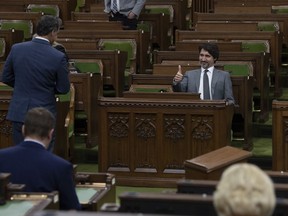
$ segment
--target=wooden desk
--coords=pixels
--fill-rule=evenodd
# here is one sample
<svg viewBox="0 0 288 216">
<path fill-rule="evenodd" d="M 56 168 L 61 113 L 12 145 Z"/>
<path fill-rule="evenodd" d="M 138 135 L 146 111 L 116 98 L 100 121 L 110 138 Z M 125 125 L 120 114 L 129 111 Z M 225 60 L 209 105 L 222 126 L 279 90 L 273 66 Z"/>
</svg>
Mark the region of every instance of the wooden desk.
<svg viewBox="0 0 288 216">
<path fill-rule="evenodd" d="M 280 101 L 274 100 L 272 103 L 272 125 L 273 127 L 272 132 L 273 130 L 272 137 L 272 168 L 273 170 L 282 171 L 288 171 L 288 150 L 287 146 L 288 142 L 287 137 L 288 124 L 287 126 L 288 108 L 288 102 L 286 101 Z"/>
<path fill-rule="evenodd" d="M 104 203 L 116 203 L 116 189 L 115 184 L 116 182 L 115 175 L 108 173 L 102 173 L 82 172 L 77 172 L 75 176 L 76 182 L 76 191 L 83 211 L 99 211 L 101 207 Z"/>
<path fill-rule="evenodd" d="M 248 158 L 252 156 L 252 152 L 245 151 L 234 147 L 228 146 L 220 148 L 189 160 L 185 160 L 184 164 L 185 168 L 185 178 L 190 179 L 198 179 L 215 180 L 219 180 L 221 176 L 223 171 L 229 166 L 236 163 L 241 163 L 246 162 Z"/>
<path fill-rule="evenodd" d="M 99 98 L 98 102 L 99 126 L 99 171 L 112 173 L 117 175 L 117 181 L 119 185 L 124 185 L 153 186 L 164 187 L 175 186 L 175 180 L 184 176 L 184 169 L 183 162 L 187 159 L 192 158 L 230 144 L 231 142 L 231 125 L 233 112 L 233 108 L 229 106 L 223 101 L 213 101 L 189 100 L 177 99 L 178 95 L 168 92 L 165 99 L 142 98 L 135 93 L 135 98 Z"/>
<path fill-rule="evenodd" d="M 6 147 L 13 146 L 12 131 L 12 123 L 6 119 L 9 107 L 9 103 L 10 103 L 13 91 L 13 89 L 11 88 L 5 87 L 9 89 L 1 89 L 0 92 L 0 148 L 4 148 Z M 65 119 L 67 115 L 69 108 L 69 102 L 65 101 L 57 101 L 56 107 L 57 109 L 57 114 L 61 117 L 56 119 L 56 127 L 55 125 L 56 130 L 55 149 L 54 148 L 55 154 L 56 154 L 66 159 L 67 159 L 66 156 L 70 154 L 67 152 L 63 152 L 63 148 L 65 149 L 69 149 L 68 146 L 63 147 L 63 145 L 67 145 L 67 139 L 68 135 L 65 128 L 64 127 L 65 123 Z M 0 82 L 0 85 L 4 85 L 4 84 Z"/>
</svg>

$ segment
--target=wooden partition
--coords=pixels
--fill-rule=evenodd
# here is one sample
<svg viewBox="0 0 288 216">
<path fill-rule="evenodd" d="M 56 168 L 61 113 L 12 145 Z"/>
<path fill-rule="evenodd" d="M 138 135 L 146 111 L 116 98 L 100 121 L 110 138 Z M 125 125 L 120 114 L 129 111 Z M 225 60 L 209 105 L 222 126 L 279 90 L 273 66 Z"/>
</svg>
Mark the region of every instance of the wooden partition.
<svg viewBox="0 0 288 216">
<path fill-rule="evenodd" d="M 137 47 L 136 59 L 138 70 L 136 70 L 140 73 L 145 73 L 145 69 L 151 67 L 149 62 L 149 55 L 150 49 L 149 51 L 150 46 L 149 41 L 149 34 L 148 32 L 144 32 L 140 30 L 128 30 L 130 31 L 122 30 L 94 30 L 89 29 L 87 30 L 63 30 L 58 33 L 58 38 L 67 39 L 98 39 L 96 40 L 104 39 L 133 39 L 136 41 Z M 105 71 L 104 74 L 105 76 Z"/>
<path fill-rule="evenodd" d="M 116 174 L 118 185 L 143 186 L 155 186 L 164 187 L 175 186 L 175 180 L 184 176 L 184 169 L 183 162 L 188 159 L 227 145 L 231 144 L 231 125 L 233 113 L 233 107 L 229 106 L 223 101 L 207 101 L 188 99 L 179 99 L 179 94 L 188 94 L 186 93 L 171 93 L 167 92 L 162 94 L 162 98 L 154 98 L 152 92 L 150 97 L 143 98 L 135 93 L 134 97 L 124 98 L 102 98 L 98 99 L 99 129 L 99 170 L 102 172 L 110 172 Z"/>
<path fill-rule="evenodd" d="M 127 53 L 116 50 L 112 51 L 106 50 L 67 50 L 67 54 L 70 60 L 77 59 L 101 59 L 101 60 L 103 64 L 103 84 L 106 85 L 111 85 L 114 87 L 116 96 L 121 96 L 123 95 L 124 83 L 124 74 L 127 58 Z"/>
<path fill-rule="evenodd" d="M 272 103 L 272 125 L 273 127 L 272 132 L 273 130 L 272 139 L 272 168 L 273 170 L 284 171 L 288 171 L 288 150 L 287 146 L 288 139 L 287 141 L 288 121 L 288 102 L 286 101 L 280 101 L 274 100 Z"/>
<path fill-rule="evenodd" d="M 0 58 L 1 61 L 5 61 L 10 51 L 13 44 L 18 43 L 23 41 L 24 35 L 23 31 L 19 30 L 0 30 L 0 38 L 4 38 L 5 42 L 5 52 L 4 56 Z M 1 75 L 1 71 L 0 73 Z"/>
<path fill-rule="evenodd" d="M 65 123 L 65 119 L 69 109 L 69 101 L 57 101 L 56 107 L 57 109 L 57 113 L 60 117 L 61 118 L 57 118 L 55 129 L 56 127 L 55 149 L 54 147 L 55 154 L 56 154 L 66 159 L 70 152 L 66 152 L 69 148 L 67 141 L 68 139 L 68 133 L 67 135 L 68 130 L 64 127 Z M 12 123 L 6 119 L 9 107 L 9 103 L 10 103 L 13 91 L 12 89 L 8 90 L 2 90 L 4 89 L 0 90 L 0 148 L 4 148 L 6 147 L 13 146 L 12 131 Z M 64 151 L 62 150 L 65 149 Z"/>
<path fill-rule="evenodd" d="M 268 22 L 277 22 L 279 26 L 279 30 L 283 33 L 283 43 L 287 45 L 288 45 L 288 36 L 287 38 L 288 32 L 288 14 L 272 14 L 274 13 L 268 14 L 262 14 L 258 12 L 257 14 L 247 14 L 245 13 L 241 14 L 237 14 L 233 13 L 228 15 L 224 13 L 194 13 L 194 16 L 195 24 L 199 21 L 222 21 L 229 22 L 234 23 L 232 22 L 247 21 Z"/>
<path fill-rule="evenodd" d="M 0 4 L 0 11 L 13 12 L 17 12 L 26 11 L 28 5 L 31 4 L 54 5 L 58 5 L 58 6 L 60 10 L 60 17 L 65 23 L 65 20 L 70 20 L 71 18 L 71 11 L 75 10 L 77 4 L 77 0 L 11 0 L 7 1 L 1 1 Z"/>
</svg>

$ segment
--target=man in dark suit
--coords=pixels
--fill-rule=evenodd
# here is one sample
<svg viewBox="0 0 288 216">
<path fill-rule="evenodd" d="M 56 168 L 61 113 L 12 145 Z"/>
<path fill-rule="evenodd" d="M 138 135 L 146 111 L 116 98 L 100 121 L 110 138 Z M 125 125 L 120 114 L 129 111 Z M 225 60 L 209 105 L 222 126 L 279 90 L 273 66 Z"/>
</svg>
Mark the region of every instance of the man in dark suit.
<svg viewBox="0 0 288 216">
<path fill-rule="evenodd" d="M 59 199 L 60 209 L 65 210 L 73 209 L 77 210 L 81 209 L 75 189 L 75 185 L 73 179 L 73 167 L 71 163 L 46 150 L 51 140 L 55 124 L 55 119 L 53 114 L 46 109 L 41 107 L 29 109 L 25 118 L 23 127 L 22 128 L 25 139 L 18 145 L 3 149 L 0 150 L 0 172 L 11 173 L 10 179 L 13 184 L 25 184 L 25 192 L 46 192 L 59 191 Z"/>
<path fill-rule="evenodd" d="M 36 28 L 36 36 L 30 41 L 14 44 L 8 56 L 3 69 L 2 82 L 14 88 L 12 100 L 11 100 L 7 116 L 8 120 L 12 121 L 13 133 L 13 140 L 15 145 L 23 141 L 23 137 L 21 131 L 25 115 L 30 108 L 42 106 L 46 108 L 56 116 L 56 105 L 55 94 L 64 94 L 68 92 L 70 88 L 67 59 L 65 54 L 52 47 L 52 45 L 57 38 L 57 34 L 61 25 L 61 20 L 55 16 L 46 15 L 41 17 Z M 53 151 L 54 138 L 52 140 L 48 150 Z"/>
<path fill-rule="evenodd" d="M 132 30 L 136 30 L 137 28 L 137 21 L 141 11 L 145 4 L 146 0 L 105 0 L 104 3 L 105 8 L 104 11 L 105 13 L 109 14 L 109 20 L 112 21 L 118 21 L 122 22 L 123 28 L 123 29 Z"/>
<path fill-rule="evenodd" d="M 230 76 L 228 72 L 216 69 L 214 66 L 219 57 L 219 50 L 217 45 L 212 43 L 206 43 L 199 46 L 199 60 L 201 68 L 189 71 L 188 70 L 184 75 L 179 64 L 179 69 L 173 80 L 173 90 L 177 92 L 189 92 L 200 93 L 201 99 L 222 100 L 226 100 L 228 104 L 235 104 L 233 95 L 232 84 Z M 206 76 L 207 81 L 205 84 L 205 77 Z M 204 96 L 207 91 L 207 97 Z"/>
</svg>

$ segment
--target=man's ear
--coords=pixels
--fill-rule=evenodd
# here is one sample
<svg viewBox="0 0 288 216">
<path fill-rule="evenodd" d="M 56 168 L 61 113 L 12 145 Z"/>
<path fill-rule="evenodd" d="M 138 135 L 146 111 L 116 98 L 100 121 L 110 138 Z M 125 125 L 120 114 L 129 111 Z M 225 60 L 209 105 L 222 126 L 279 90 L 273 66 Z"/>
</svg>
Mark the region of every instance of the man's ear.
<svg viewBox="0 0 288 216">
<path fill-rule="evenodd" d="M 25 130 L 25 125 L 23 124 L 21 129 L 23 137 L 25 136 L 24 132 Z"/>
<path fill-rule="evenodd" d="M 48 134 L 48 139 L 51 140 L 52 140 L 54 129 L 51 129 Z"/>
</svg>

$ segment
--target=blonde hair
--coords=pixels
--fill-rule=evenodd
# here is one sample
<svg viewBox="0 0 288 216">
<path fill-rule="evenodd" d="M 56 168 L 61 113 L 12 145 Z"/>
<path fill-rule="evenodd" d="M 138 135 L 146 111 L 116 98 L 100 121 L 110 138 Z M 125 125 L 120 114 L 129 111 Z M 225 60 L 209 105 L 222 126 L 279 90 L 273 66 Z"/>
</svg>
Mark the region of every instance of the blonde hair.
<svg viewBox="0 0 288 216">
<path fill-rule="evenodd" d="M 273 182 L 270 178 L 265 172 L 255 165 L 251 164 L 246 164 L 238 164 L 232 165 L 225 170 L 222 175 L 219 183 L 213 196 L 214 201 L 214 206 L 219 216 L 269 216 L 273 213 L 276 203 L 276 199 Z"/>
</svg>

